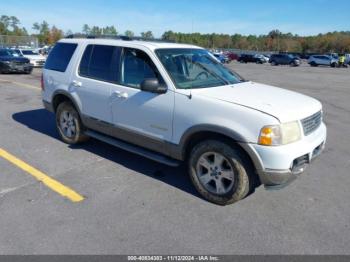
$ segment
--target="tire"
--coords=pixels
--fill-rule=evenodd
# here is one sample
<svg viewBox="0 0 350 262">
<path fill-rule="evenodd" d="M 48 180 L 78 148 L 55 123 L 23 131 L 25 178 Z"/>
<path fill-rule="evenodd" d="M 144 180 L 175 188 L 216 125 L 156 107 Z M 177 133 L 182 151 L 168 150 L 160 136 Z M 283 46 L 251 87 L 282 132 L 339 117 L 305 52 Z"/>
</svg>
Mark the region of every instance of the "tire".
<svg viewBox="0 0 350 262">
<path fill-rule="evenodd" d="M 333 68 L 337 67 L 337 63 L 332 63 L 330 66 Z"/>
<path fill-rule="evenodd" d="M 78 144 L 84 142 L 89 138 L 84 133 L 85 128 L 84 127 L 77 111 L 71 102 L 66 101 L 58 105 L 56 112 L 56 126 L 60 136 L 63 141 L 68 144 Z"/>
<path fill-rule="evenodd" d="M 311 61 L 310 66 L 315 67 L 319 66 L 314 62 L 312 62 Z"/>
<path fill-rule="evenodd" d="M 272 61 L 271 64 L 273 66 L 277 66 L 278 64 L 274 61 Z"/>
<path fill-rule="evenodd" d="M 293 67 L 297 67 L 298 65 L 296 61 L 292 61 L 291 63 L 290 61 L 290 66 Z"/>
<path fill-rule="evenodd" d="M 189 159 L 188 165 L 190 177 L 193 184 L 202 197 L 211 202 L 220 205 L 226 205 L 231 204 L 240 200 L 247 196 L 250 193 L 254 191 L 256 184 L 255 175 L 252 171 L 252 166 L 243 154 L 239 150 L 234 148 L 223 142 L 215 140 L 206 140 L 196 145 L 192 150 Z"/>
</svg>

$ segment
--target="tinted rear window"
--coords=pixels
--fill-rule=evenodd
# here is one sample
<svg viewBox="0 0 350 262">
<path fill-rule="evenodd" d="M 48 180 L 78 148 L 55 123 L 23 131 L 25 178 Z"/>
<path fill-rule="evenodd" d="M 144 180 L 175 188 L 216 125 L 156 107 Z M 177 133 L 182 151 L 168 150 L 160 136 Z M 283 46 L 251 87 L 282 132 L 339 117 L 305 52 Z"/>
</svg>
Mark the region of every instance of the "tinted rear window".
<svg viewBox="0 0 350 262">
<path fill-rule="evenodd" d="M 88 45 L 83 55 L 80 65 L 79 70 L 79 75 L 95 79 L 111 82 L 118 82 L 119 72 L 119 64 L 121 52 L 121 47 L 102 45 Z"/>
<path fill-rule="evenodd" d="M 45 69 L 47 69 L 61 72 L 65 72 L 73 54 L 77 46 L 77 44 L 67 43 L 57 43 L 52 50 L 45 64 Z"/>
</svg>

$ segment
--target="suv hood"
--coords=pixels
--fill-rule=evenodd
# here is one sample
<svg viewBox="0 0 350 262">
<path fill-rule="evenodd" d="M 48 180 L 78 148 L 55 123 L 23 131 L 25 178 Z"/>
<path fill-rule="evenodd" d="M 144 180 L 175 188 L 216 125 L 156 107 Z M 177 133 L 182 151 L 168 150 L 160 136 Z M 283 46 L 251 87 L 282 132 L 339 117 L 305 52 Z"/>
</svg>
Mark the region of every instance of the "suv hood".
<svg viewBox="0 0 350 262">
<path fill-rule="evenodd" d="M 267 85 L 251 82 L 246 82 L 238 84 L 218 87 L 210 88 L 196 89 L 192 90 L 192 94 L 196 94 L 207 97 L 223 101 L 240 105 L 257 110 L 270 115 L 276 118 L 283 123 L 303 119 L 321 110 L 322 106 L 320 102 L 310 97 L 291 91 Z"/>
</svg>

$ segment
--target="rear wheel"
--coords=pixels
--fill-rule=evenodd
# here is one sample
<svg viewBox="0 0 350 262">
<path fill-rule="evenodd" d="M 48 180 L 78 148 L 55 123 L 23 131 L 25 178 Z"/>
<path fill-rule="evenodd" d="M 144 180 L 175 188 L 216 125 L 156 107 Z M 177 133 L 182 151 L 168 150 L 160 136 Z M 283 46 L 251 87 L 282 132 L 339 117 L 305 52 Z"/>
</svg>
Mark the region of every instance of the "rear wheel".
<svg viewBox="0 0 350 262">
<path fill-rule="evenodd" d="M 278 65 L 275 61 L 271 61 L 271 65 L 273 66 L 277 66 Z"/>
<path fill-rule="evenodd" d="M 189 172 L 192 182 L 199 193 L 207 200 L 216 204 L 223 205 L 231 204 L 244 198 L 250 192 L 254 190 L 255 186 L 254 179 L 254 175 L 252 175 L 252 167 L 241 152 L 223 142 L 214 140 L 208 140 L 198 144 L 192 149 L 189 161 Z"/>
<path fill-rule="evenodd" d="M 313 67 L 317 67 L 318 66 L 314 61 L 309 64 Z"/>
<path fill-rule="evenodd" d="M 57 107 L 56 114 L 56 125 L 59 133 L 62 139 L 65 143 L 72 144 L 77 144 L 86 141 L 88 138 L 88 136 L 84 135 L 84 127 L 80 119 L 78 112 L 70 102 L 63 102 Z"/>
</svg>

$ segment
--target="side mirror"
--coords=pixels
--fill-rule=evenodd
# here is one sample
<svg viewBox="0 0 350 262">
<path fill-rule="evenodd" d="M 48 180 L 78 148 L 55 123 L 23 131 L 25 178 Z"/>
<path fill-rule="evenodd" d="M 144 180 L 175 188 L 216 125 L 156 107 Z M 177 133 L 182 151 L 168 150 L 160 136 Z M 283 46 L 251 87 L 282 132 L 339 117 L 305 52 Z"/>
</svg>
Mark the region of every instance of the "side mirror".
<svg viewBox="0 0 350 262">
<path fill-rule="evenodd" d="M 157 78 L 147 78 L 149 79 L 144 79 L 141 84 L 141 90 L 144 91 L 160 94 L 166 93 L 167 89 L 165 86 L 161 86 Z"/>
</svg>

